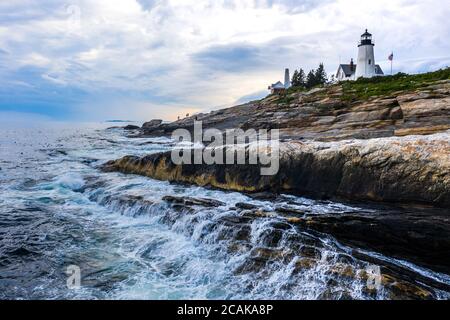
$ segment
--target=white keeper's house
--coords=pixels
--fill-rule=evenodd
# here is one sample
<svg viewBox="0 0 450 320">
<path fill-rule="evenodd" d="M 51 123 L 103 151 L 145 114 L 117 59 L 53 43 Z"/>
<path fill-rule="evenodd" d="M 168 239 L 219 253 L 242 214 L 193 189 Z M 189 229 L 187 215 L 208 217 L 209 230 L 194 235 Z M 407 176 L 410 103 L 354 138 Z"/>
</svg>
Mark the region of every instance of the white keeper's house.
<svg viewBox="0 0 450 320">
<path fill-rule="evenodd" d="M 281 94 L 291 87 L 291 83 L 289 70 L 287 67 L 285 70 L 285 75 L 284 84 L 280 81 L 270 85 L 267 89 L 271 91 L 271 94 Z"/>
<path fill-rule="evenodd" d="M 369 33 L 367 29 L 365 31 L 361 36 L 361 40 L 358 45 L 358 57 L 356 65 L 351 58 L 350 64 L 340 64 L 337 71 L 336 78 L 339 81 L 351 80 L 355 80 L 361 77 L 368 78 L 376 76 L 383 76 L 384 74 L 380 66 L 375 63 L 374 50 L 375 45 L 372 40 L 372 34 Z"/>
</svg>

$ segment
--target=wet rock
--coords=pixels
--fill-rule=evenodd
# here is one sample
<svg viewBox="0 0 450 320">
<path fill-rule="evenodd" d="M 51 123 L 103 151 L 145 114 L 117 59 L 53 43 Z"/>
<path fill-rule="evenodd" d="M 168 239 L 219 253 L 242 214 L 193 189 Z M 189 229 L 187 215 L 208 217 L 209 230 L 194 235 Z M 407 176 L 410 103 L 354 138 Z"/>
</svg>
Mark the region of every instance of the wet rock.
<svg viewBox="0 0 450 320">
<path fill-rule="evenodd" d="M 355 213 L 350 214 L 310 216 L 306 219 L 300 219 L 294 222 L 304 228 L 332 235 L 343 243 L 357 247 L 362 247 L 394 257 L 410 261 L 428 268 L 450 274 L 450 256 L 446 253 L 450 252 L 450 221 L 448 213 L 430 209 L 426 210 L 422 209 L 422 212 L 413 211 L 393 210 L 384 214 L 376 213 L 369 215 L 359 215 Z"/>
<path fill-rule="evenodd" d="M 317 260 L 310 258 L 300 258 L 296 261 L 295 266 L 293 272 L 293 274 L 296 274 L 312 268 L 316 266 L 317 264 Z"/>
<path fill-rule="evenodd" d="M 355 259 L 350 255 L 341 253 L 341 254 L 338 255 L 337 260 L 338 263 L 350 264 L 354 263 Z"/>
<path fill-rule="evenodd" d="M 279 249 L 268 248 L 258 247 L 259 248 L 254 248 L 251 252 L 251 256 L 261 258 L 267 261 L 267 260 L 282 259 L 286 254 L 283 250 Z"/>
<path fill-rule="evenodd" d="M 354 300 L 354 299 L 349 291 L 345 290 L 336 290 L 333 288 L 328 288 L 322 293 L 317 297 L 317 300 Z"/>
<path fill-rule="evenodd" d="M 129 215 L 136 216 L 147 214 L 150 211 L 154 204 L 154 202 L 145 199 L 141 196 L 137 195 L 129 195 L 125 194 L 117 196 L 118 195 L 111 195 L 103 196 L 98 194 L 94 194 L 90 196 L 90 200 L 94 201 L 98 201 L 101 205 L 105 205 L 109 207 L 114 210 L 119 210 L 119 211 Z M 92 185 L 89 186 L 92 187 Z"/>
<path fill-rule="evenodd" d="M 434 298 L 432 292 L 420 286 L 407 282 L 399 280 L 387 275 L 382 275 L 382 284 L 387 287 L 390 292 L 389 297 L 392 300 L 430 300 Z"/>
<path fill-rule="evenodd" d="M 284 207 L 279 207 L 275 208 L 275 211 L 279 213 L 291 215 L 304 215 L 306 211 L 290 207 L 288 207 L 282 206 Z"/>
<path fill-rule="evenodd" d="M 283 236 L 283 231 L 279 229 L 270 229 L 272 228 L 264 230 L 261 235 L 260 233 L 258 244 L 268 247 L 276 247 L 280 244 L 279 243 Z"/>
<path fill-rule="evenodd" d="M 246 241 L 246 242 L 250 241 L 251 235 L 251 227 L 249 226 L 242 226 L 234 230 L 233 240 L 242 241 Z"/>
<path fill-rule="evenodd" d="M 338 263 L 334 265 L 333 265 L 331 269 L 328 272 L 338 276 L 341 277 L 353 279 L 356 275 L 356 273 L 354 269 L 351 265 L 342 263 Z"/>
<path fill-rule="evenodd" d="M 235 207 L 240 209 L 247 210 L 257 209 L 258 207 L 258 206 L 251 204 L 247 203 L 243 203 L 239 202 L 241 203 L 237 203 L 236 202 Z"/>
<path fill-rule="evenodd" d="M 268 212 L 261 210 L 257 209 L 259 210 L 246 210 L 241 212 L 241 214 L 243 217 L 247 217 L 251 219 L 260 218 L 272 218 L 277 216 L 276 214 L 272 212 Z"/>
<path fill-rule="evenodd" d="M 182 197 L 170 196 L 164 196 L 162 200 L 163 200 L 167 202 L 175 204 L 179 204 L 187 206 L 195 206 L 214 207 L 218 207 L 223 206 L 226 204 L 218 200 L 203 198 Z"/>
<path fill-rule="evenodd" d="M 260 272 L 265 269 L 267 262 L 265 259 L 257 257 L 251 257 L 245 261 L 235 268 L 235 270 L 233 271 L 235 275 L 241 275 L 251 273 L 255 273 Z"/>
<path fill-rule="evenodd" d="M 277 194 L 270 192 L 257 192 L 253 193 L 247 194 L 250 198 L 257 200 L 274 200 L 277 198 Z"/>
<path fill-rule="evenodd" d="M 221 222 L 227 225 L 231 225 L 232 226 L 241 224 L 245 224 L 251 222 L 252 218 L 247 216 L 241 215 L 227 215 L 229 216 L 222 217 Z"/>
<path fill-rule="evenodd" d="M 399 281 L 410 283 L 420 287 L 426 286 L 424 287 L 435 288 L 444 291 L 450 291 L 450 285 L 426 276 L 420 274 L 408 268 L 403 267 L 397 264 L 392 263 L 388 261 L 379 259 L 375 257 L 359 252 L 361 251 L 354 250 L 352 254 L 355 258 L 366 261 L 372 265 L 380 266 L 380 271 L 384 278 L 385 284 L 388 279 L 393 278 Z M 363 280 L 367 280 L 368 276 L 366 270 L 359 270 L 356 275 Z"/>
<path fill-rule="evenodd" d="M 155 129 L 161 125 L 163 121 L 159 119 L 153 119 L 153 120 L 146 122 L 142 125 L 142 128 L 145 130 L 150 130 Z"/>
<path fill-rule="evenodd" d="M 303 220 L 302 218 L 294 217 L 289 217 L 285 220 L 290 223 L 297 224 L 301 223 L 302 219 Z"/>
<path fill-rule="evenodd" d="M 136 130 L 140 129 L 140 127 L 135 125 L 128 125 L 122 128 L 125 130 Z"/>
<path fill-rule="evenodd" d="M 257 247 L 259 248 L 253 248 L 250 253 L 250 257 L 246 259 L 234 270 L 234 274 L 240 275 L 250 273 L 263 273 L 268 274 L 270 270 L 266 267 L 271 264 L 275 261 L 279 261 L 284 259 L 286 257 L 287 253 L 280 249 L 264 248 Z"/>
<path fill-rule="evenodd" d="M 302 246 L 299 251 L 300 255 L 304 257 L 307 257 L 316 259 L 320 259 L 321 257 L 321 252 L 317 248 L 310 246 Z"/>
</svg>

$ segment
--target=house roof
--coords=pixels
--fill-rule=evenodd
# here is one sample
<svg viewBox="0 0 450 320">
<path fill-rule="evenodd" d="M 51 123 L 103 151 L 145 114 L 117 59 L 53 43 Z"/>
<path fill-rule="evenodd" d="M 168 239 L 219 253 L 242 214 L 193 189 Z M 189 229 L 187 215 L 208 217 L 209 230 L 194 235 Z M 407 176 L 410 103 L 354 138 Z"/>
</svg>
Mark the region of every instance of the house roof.
<svg viewBox="0 0 450 320">
<path fill-rule="evenodd" d="M 339 67 L 343 70 L 344 74 L 348 77 L 352 75 L 356 70 L 356 64 L 353 65 L 353 69 L 351 69 L 351 65 L 349 64 L 341 64 Z"/>
<path fill-rule="evenodd" d="M 384 75 L 384 73 L 379 65 L 375 65 L 375 73 L 378 75 Z"/>
<path fill-rule="evenodd" d="M 353 65 L 353 70 L 349 67 L 352 65 L 348 64 L 342 64 L 338 67 L 341 68 L 346 76 L 347 77 L 348 77 L 355 73 L 356 69 L 356 64 Z M 378 75 L 384 75 L 384 74 L 380 66 L 381 65 L 375 65 L 375 74 Z"/>
<path fill-rule="evenodd" d="M 277 82 L 276 83 L 271 85 L 271 88 L 274 89 L 283 89 L 285 88 L 284 84 L 279 81 Z"/>
</svg>

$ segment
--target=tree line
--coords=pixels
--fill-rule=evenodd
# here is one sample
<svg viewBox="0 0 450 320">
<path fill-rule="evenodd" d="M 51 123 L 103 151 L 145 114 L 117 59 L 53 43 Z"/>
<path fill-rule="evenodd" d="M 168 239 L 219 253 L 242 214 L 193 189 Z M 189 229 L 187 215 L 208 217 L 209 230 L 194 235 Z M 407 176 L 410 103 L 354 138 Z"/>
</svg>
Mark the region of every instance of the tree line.
<svg viewBox="0 0 450 320">
<path fill-rule="evenodd" d="M 294 87 L 303 87 L 309 89 L 315 86 L 320 85 L 326 84 L 328 80 L 327 74 L 326 74 L 323 63 L 320 63 L 317 69 L 310 70 L 308 74 L 305 74 L 304 70 L 301 67 L 299 70 L 295 70 L 292 77 L 291 84 Z"/>
</svg>

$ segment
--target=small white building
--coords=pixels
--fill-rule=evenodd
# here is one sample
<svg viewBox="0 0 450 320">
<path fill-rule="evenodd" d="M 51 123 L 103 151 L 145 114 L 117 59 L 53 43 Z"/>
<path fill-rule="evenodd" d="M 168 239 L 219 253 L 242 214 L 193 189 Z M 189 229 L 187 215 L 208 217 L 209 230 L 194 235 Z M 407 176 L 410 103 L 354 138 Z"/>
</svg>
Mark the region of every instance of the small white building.
<svg viewBox="0 0 450 320">
<path fill-rule="evenodd" d="M 340 64 L 337 71 L 336 78 L 338 81 L 355 80 L 361 77 L 368 78 L 376 76 L 383 76 L 384 74 L 380 66 L 376 64 L 375 65 L 374 48 L 375 45 L 372 40 L 372 35 L 366 30 L 361 36 L 361 40 L 358 45 L 358 55 L 357 64 L 353 64 L 353 58 L 349 64 Z"/>
<path fill-rule="evenodd" d="M 280 81 L 270 85 L 267 89 L 271 91 L 271 94 L 280 94 L 286 92 L 284 91 L 288 89 L 291 87 L 291 83 L 289 70 L 287 67 L 285 70 L 285 75 L 284 84 Z"/>
<path fill-rule="evenodd" d="M 279 81 L 274 84 L 270 85 L 268 88 L 271 92 L 271 94 L 280 94 L 284 92 L 285 92 L 286 89 L 284 84 Z"/>
<path fill-rule="evenodd" d="M 350 64 L 340 64 L 337 71 L 336 78 L 338 81 L 355 80 L 356 65 L 354 64 L 353 59 L 351 59 Z"/>
</svg>

